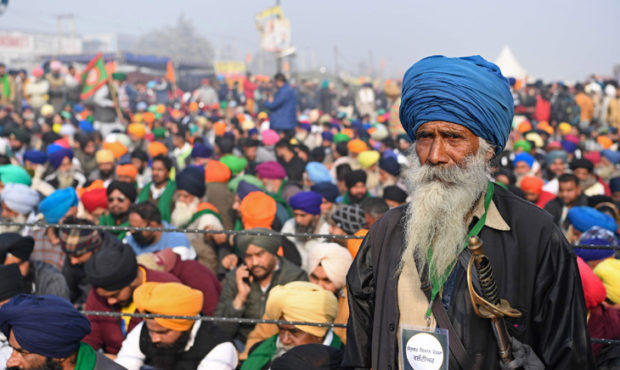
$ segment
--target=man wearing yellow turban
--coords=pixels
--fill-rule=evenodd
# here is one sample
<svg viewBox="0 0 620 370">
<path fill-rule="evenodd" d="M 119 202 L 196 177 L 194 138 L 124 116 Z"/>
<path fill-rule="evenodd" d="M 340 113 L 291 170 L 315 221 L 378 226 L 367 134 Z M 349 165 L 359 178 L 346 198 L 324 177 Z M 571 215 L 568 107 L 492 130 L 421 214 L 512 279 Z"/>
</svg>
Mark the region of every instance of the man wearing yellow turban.
<svg viewBox="0 0 620 370">
<path fill-rule="evenodd" d="M 281 286 L 274 287 L 271 291 L 267 300 L 265 312 L 268 319 L 276 320 L 333 323 L 337 315 L 338 303 L 334 294 L 318 285 L 306 282 L 297 281 Z M 302 345 L 316 343 L 338 348 L 342 348 L 342 341 L 329 327 L 294 325 L 279 325 L 279 333 L 256 345 L 242 366 L 241 370 L 268 369 L 271 361 L 279 357 L 294 347 Z"/>
<path fill-rule="evenodd" d="M 220 328 L 209 322 L 191 319 L 154 318 L 156 319 L 146 319 L 132 330 L 124 340 L 116 361 L 129 370 L 137 370 L 145 366 L 164 369 L 179 368 L 206 369 L 234 369 L 237 364 L 237 353 L 231 340 Z M 143 313 L 147 313 L 176 316 L 198 316 L 203 306 L 203 292 L 175 282 L 169 283 L 146 282 L 138 287 L 133 294 L 133 299 L 137 309 Z"/>
</svg>

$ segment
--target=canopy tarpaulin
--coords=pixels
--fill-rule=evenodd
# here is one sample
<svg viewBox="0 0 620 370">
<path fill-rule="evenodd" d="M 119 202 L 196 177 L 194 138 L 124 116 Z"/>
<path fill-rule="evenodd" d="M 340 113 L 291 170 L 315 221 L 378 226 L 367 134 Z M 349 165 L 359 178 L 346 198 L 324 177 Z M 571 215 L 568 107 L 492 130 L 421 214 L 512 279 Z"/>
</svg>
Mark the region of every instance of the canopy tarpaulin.
<svg viewBox="0 0 620 370">
<path fill-rule="evenodd" d="M 514 78 L 518 80 L 523 80 L 529 78 L 529 74 L 522 66 L 518 61 L 512 52 L 510 48 L 506 45 L 502 50 L 499 55 L 495 62 L 500 68 L 502 73 L 506 78 L 510 77 Z"/>
</svg>

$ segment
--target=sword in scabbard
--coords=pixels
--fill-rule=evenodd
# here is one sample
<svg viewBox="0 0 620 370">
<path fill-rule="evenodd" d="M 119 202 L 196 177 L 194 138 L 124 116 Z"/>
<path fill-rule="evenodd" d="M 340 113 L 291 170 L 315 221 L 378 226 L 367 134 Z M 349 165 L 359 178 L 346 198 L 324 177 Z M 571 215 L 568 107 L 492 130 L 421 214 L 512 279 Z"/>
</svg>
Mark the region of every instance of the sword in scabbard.
<svg viewBox="0 0 620 370">
<path fill-rule="evenodd" d="M 506 364 L 513 360 L 512 348 L 510 335 L 507 329 L 504 317 L 509 317 L 516 318 L 521 317 L 522 313 L 511 307 L 508 301 L 499 297 L 498 291 L 491 264 L 482 247 L 483 243 L 477 236 L 473 236 L 469 240 L 468 248 L 472 254 L 467 269 L 467 280 L 470 296 L 475 313 L 479 317 L 491 320 L 491 324 L 498 346 L 501 361 Z M 481 296 L 475 291 L 472 281 L 472 266 L 476 269 L 480 283 Z"/>
</svg>

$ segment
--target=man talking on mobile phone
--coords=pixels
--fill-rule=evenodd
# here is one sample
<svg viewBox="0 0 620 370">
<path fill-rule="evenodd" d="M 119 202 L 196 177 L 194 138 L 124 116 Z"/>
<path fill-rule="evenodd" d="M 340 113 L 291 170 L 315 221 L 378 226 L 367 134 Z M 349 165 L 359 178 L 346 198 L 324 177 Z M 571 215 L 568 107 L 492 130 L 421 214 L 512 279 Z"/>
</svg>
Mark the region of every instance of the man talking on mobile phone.
<svg viewBox="0 0 620 370">
<path fill-rule="evenodd" d="M 261 235 L 242 235 L 237 238 L 237 245 L 239 249 L 239 255 L 243 257 L 244 264 L 229 272 L 226 276 L 218 304 L 214 316 L 223 317 L 260 318 L 264 315 L 266 298 L 269 292 L 274 286 L 287 284 L 292 281 L 308 281 L 306 272 L 294 264 L 279 256 L 278 252 L 281 248 L 280 239 Z M 254 324 L 221 323 L 220 327 L 235 339 L 235 343 L 240 351 L 243 351 L 248 334 L 254 328 Z M 269 233 L 270 230 L 262 228 L 254 228 L 246 231 Z"/>
</svg>

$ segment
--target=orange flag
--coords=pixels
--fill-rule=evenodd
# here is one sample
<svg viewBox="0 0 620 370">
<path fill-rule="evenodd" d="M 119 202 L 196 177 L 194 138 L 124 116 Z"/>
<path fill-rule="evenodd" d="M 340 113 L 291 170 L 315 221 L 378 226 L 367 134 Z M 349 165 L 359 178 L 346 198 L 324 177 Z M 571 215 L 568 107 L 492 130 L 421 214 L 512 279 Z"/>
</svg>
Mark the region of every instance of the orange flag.
<svg viewBox="0 0 620 370">
<path fill-rule="evenodd" d="M 176 80 L 175 79 L 175 75 L 173 65 L 171 60 L 169 60 L 167 64 L 166 76 L 165 76 L 168 81 L 173 84 L 175 84 Z"/>
</svg>

